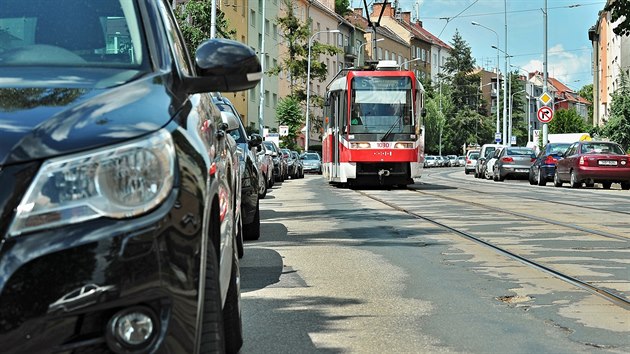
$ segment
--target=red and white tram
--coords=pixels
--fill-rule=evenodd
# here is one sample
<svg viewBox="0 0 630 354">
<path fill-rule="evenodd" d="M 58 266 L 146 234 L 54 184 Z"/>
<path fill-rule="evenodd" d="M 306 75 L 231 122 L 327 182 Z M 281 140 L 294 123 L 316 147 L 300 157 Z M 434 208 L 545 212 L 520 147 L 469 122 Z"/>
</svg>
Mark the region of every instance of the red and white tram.
<svg viewBox="0 0 630 354">
<path fill-rule="evenodd" d="M 322 150 L 323 174 L 330 183 L 347 183 L 351 185 L 408 185 L 421 176 L 424 160 L 424 128 L 423 124 L 424 100 L 424 89 L 412 71 L 400 71 L 395 62 L 385 62 L 381 61 L 374 70 L 357 70 L 351 69 L 343 76 L 332 81 L 328 88 L 324 113 L 324 126 Z"/>
</svg>

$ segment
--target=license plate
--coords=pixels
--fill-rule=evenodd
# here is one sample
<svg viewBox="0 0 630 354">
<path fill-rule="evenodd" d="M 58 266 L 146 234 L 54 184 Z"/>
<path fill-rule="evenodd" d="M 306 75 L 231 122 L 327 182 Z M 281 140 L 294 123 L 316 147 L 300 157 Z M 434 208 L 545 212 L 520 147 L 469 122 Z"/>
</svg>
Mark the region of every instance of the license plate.
<svg viewBox="0 0 630 354">
<path fill-rule="evenodd" d="M 615 166 L 619 163 L 615 160 L 599 160 L 598 163 L 599 165 L 608 166 Z"/>
<path fill-rule="evenodd" d="M 530 172 L 529 171 L 529 169 L 516 169 L 515 172 L 520 173 Z"/>
</svg>

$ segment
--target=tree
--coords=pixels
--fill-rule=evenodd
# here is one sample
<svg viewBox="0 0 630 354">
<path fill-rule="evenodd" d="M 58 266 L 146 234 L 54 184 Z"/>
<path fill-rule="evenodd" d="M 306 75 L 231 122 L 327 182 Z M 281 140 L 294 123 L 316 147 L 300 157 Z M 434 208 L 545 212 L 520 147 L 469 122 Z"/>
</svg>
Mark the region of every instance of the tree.
<svg viewBox="0 0 630 354">
<path fill-rule="evenodd" d="M 451 43 L 452 50 L 443 67 L 444 74 L 442 76 L 452 87 L 452 97 L 456 110 L 468 108 L 477 111 L 479 110 L 479 102 L 480 98 L 479 89 L 479 83 L 480 79 L 479 75 L 473 73 L 475 66 L 475 60 L 472 56 L 471 49 L 467 42 L 463 39 L 457 30 Z"/>
<path fill-rule="evenodd" d="M 345 16 L 351 12 L 349 0 L 335 0 L 335 12 L 341 16 Z"/>
<path fill-rule="evenodd" d="M 619 23 L 613 30 L 615 34 L 620 35 L 618 36 L 630 35 L 630 3 L 626 0 L 613 0 L 604 7 L 604 11 L 611 11 L 611 19 L 613 23 L 624 17 L 624 20 Z"/>
<path fill-rule="evenodd" d="M 287 96 L 279 101 L 276 110 L 276 115 L 279 125 L 287 125 L 289 128 L 288 135 L 281 138 L 283 147 L 293 150 L 298 150 L 297 140 L 303 120 L 303 114 L 298 100 L 292 96 Z"/>
<path fill-rule="evenodd" d="M 552 121 L 548 123 L 549 133 L 553 134 L 574 133 L 580 133 L 585 132 L 587 128 L 582 117 L 579 115 L 575 109 L 561 109 L 554 112 L 554 116 Z"/>
<path fill-rule="evenodd" d="M 591 126 L 593 123 L 593 84 L 588 84 L 584 86 L 578 91 L 578 95 L 592 103 L 591 104 L 588 108 L 588 114 L 587 121 Z"/>
<path fill-rule="evenodd" d="M 211 2 L 207 0 L 191 0 L 179 5 L 175 9 L 175 14 L 187 47 L 189 51 L 194 51 L 201 42 L 210 38 L 211 28 Z M 229 22 L 221 10 L 217 8 L 216 13 L 216 35 L 221 38 L 234 39 L 237 30 L 230 28 Z"/>
<path fill-rule="evenodd" d="M 621 144 L 627 152 L 630 148 L 630 84 L 628 76 L 622 73 L 620 86 L 612 95 L 612 99 L 610 109 L 610 117 L 602 131 L 603 135 L 620 144 Z"/>
<path fill-rule="evenodd" d="M 290 95 L 302 102 L 306 101 L 306 83 L 308 60 L 308 42 L 311 37 L 311 19 L 309 18 L 306 23 L 301 22 L 295 13 L 292 0 L 282 0 L 286 9 L 286 16 L 275 19 L 284 38 L 285 38 L 288 51 L 288 56 L 281 58 L 278 66 L 270 70 L 268 74 L 277 75 L 281 72 L 287 72 L 290 79 L 289 85 L 290 91 Z M 314 41 L 311 46 L 311 65 L 310 76 L 311 80 L 322 81 L 327 77 L 328 69 L 326 65 L 318 60 L 320 54 L 334 55 L 342 51 L 335 46 L 324 44 Z M 321 104 L 322 100 L 318 100 L 316 96 L 314 102 Z"/>
</svg>

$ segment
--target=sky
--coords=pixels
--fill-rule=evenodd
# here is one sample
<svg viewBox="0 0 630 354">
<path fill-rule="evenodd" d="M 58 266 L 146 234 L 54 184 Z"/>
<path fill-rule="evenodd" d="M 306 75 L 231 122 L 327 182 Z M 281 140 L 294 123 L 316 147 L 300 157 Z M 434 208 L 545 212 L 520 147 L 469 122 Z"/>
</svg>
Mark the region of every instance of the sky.
<svg viewBox="0 0 630 354">
<path fill-rule="evenodd" d="M 495 31 L 499 37 L 499 48 L 512 56 L 509 63 L 522 69 L 509 68 L 523 73 L 543 70 L 544 48 L 544 0 L 399 0 L 399 7 L 404 11 L 412 11 L 412 19 L 417 18 L 415 2 L 419 2 L 419 18 L 423 23 L 423 27 L 445 42 L 450 44 L 457 30 L 471 48 L 473 56 L 478 66 L 491 70 L 496 67 L 497 57 L 497 50 L 490 47 L 497 44 L 497 36 L 491 31 L 482 27 L 471 25 L 472 20 Z M 597 21 L 598 13 L 605 5 L 605 0 L 547 0 L 548 73 L 576 91 L 585 85 L 592 83 L 591 63 L 592 45 L 588 38 L 588 31 Z M 351 0 L 351 7 L 356 8 L 363 7 L 363 0 Z M 505 14 L 507 10 L 507 19 L 508 45 L 505 51 Z M 499 52 L 500 70 L 504 71 L 505 63 L 504 54 Z M 507 9 L 503 6 L 507 1 Z M 368 5 L 374 1 L 369 0 Z"/>
</svg>

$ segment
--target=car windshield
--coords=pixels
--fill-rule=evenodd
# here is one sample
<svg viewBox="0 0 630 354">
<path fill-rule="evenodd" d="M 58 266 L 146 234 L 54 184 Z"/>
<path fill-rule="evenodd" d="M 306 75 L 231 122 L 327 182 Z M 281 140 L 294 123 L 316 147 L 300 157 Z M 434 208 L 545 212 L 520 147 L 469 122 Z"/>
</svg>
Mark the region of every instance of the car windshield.
<svg viewBox="0 0 630 354">
<path fill-rule="evenodd" d="M 505 152 L 510 156 L 524 156 L 535 157 L 535 153 L 533 149 L 529 148 L 510 148 Z"/>
<path fill-rule="evenodd" d="M 469 159 L 474 160 L 474 159 L 478 159 L 479 155 L 479 153 L 472 153 L 469 155 Z"/>
<path fill-rule="evenodd" d="M 315 153 L 307 153 L 303 155 L 303 159 L 306 160 L 320 160 L 319 155 Z"/>
<path fill-rule="evenodd" d="M 82 66 L 139 68 L 143 66 L 148 67 L 146 48 L 137 15 L 136 2 L 124 0 L 67 0 L 63 1 L 37 0 L 3 0 L 0 9 L 0 66 Z"/>
<path fill-rule="evenodd" d="M 549 149 L 549 154 L 562 154 L 572 145 L 568 143 L 566 144 L 550 144 Z"/>
<path fill-rule="evenodd" d="M 582 145 L 582 153 L 587 154 L 609 154 L 624 155 L 623 151 L 618 145 L 611 143 L 601 142 L 603 143 L 589 143 Z"/>
</svg>

